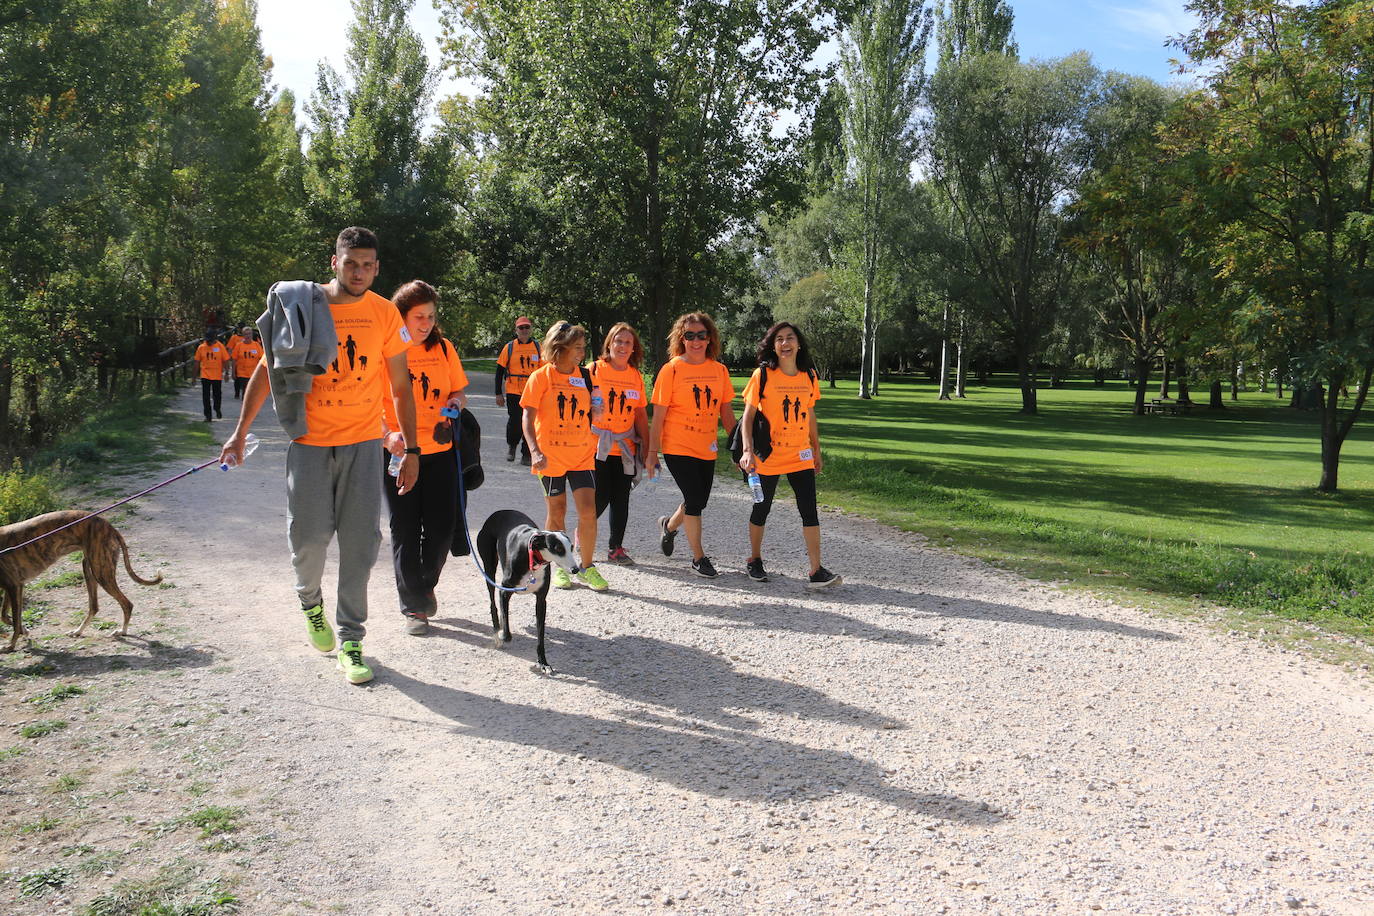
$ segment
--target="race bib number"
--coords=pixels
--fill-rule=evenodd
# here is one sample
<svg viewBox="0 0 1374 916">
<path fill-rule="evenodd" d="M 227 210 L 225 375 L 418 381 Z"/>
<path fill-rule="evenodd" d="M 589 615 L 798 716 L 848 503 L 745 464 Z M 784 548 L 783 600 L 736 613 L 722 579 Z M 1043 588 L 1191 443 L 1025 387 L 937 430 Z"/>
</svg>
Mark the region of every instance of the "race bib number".
<svg viewBox="0 0 1374 916">
<path fill-rule="evenodd" d="M 639 401 L 641 397 L 639 390 L 632 390 L 624 392 L 624 395 L 627 401 Z"/>
<path fill-rule="evenodd" d="M 710 446 L 710 450 L 713 454 L 718 452 L 718 445 L 716 442 L 712 442 Z"/>
<path fill-rule="evenodd" d="M 568 380 L 568 384 L 573 387 L 585 389 L 586 385 L 585 380 L 580 375 L 571 377 Z"/>
<path fill-rule="evenodd" d="M 799 460 L 808 461 L 813 459 L 813 451 L 810 447 L 799 451 Z"/>
<path fill-rule="evenodd" d="M 412 336 L 409 331 L 404 325 L 399 328 L 399 335 L 403 342 L 408 344 L 412 342 Z"/>
</svg>

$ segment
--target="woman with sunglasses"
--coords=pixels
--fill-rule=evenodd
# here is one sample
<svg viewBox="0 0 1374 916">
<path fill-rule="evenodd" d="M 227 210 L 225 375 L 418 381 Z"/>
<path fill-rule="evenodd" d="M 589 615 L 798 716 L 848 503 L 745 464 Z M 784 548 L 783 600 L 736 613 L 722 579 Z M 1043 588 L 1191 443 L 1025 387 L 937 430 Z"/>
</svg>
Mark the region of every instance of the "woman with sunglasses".
<svg viewBox="0 0 1374 916">
<path fill-rule="evenodd" d="M 394 572 L 407 634 L 422 635 L 428 631 L 428 620 L 438 611 L 435 591 L 452 542 L 457 510 L 457 469 L 449 421 L 439 413 L 443 407 L 465 407 L 468 381 L 454 345 L 443 336 L 437 322 L 437 291 L 424 281 L 414 280 L 398 288 L 392 298 L 410 335 L 411 345 L 406 353 L 416 406 L 420 471 L 415 487 L 401 496 L 387 477 L 382 483 L 389 507 Z M 393 456 L 402 455 L 406 446 L 389 396 L 383 399 L 384 448 Z"/>
<path fill-rule="evenodd" d="M 731 403 L 735 393 L 726 367 L 716 360 L 720 351 L 718 330 L 707 314 L 696 312 L 679 316 L 668 337 L 669 362 L 661 368 L 655 380 L 652 397 L 654 409 L 645 461 L 646 475 L 657 475 L 659 450 L 682 495 L 682 501 L 672 515 L 659 518 L 660 548 L 665 556 L 671 556 L 677 531 L 684 528 L 693 557 L 692 568 L 698 575 L 713 579 L 718 573 L 703 548 L 701 515 L 711 494 L 718 445 L 718 424 L 728 433 L 734 429 L 735 419 Z"/>
<path fill-rule="evenodd" d="M 594 563 L 597 526 L 594 467 L 598 441 L 591 424 L 602 416 L 604 406 L 593 406 L 593 398 L 602 395 L 581 363 L 585 359 L 587 334 L 583 327 L 564 321 L 551 325 L 541 348 L 545 362 L 530 374 L 521 396 L 524 437 L 530 448 L 532 472 L 538 477 L 546 499 L 546 530 L 563 531 L 566 519 L 568 493 L 571 489 L 578 516 L 577 539 L 582 569 L 577 580 L 596 591 L 604 591 L 609 587 Z M 570 589 L 574 583 L 566 571 L 555 566 L 552 576 L 553 587 Z"/>
<path fill-rule="evenodd" d="M 815 406 L 820 397 L 819 384 L 803 333 L 789 322 L 780 322 L 769 328 L 758 347 L 758 366 L 745 388 L 741 433 L 743 449 L 739 466 L 745 473 L 758 472 L 765 499 L 753 505 L 749 527 L 750 555 L 746 565 L 748 577 L 761 583 L 769 580 L 761 555 L 765 527 L 780 476 L 785 474 L 795 497 L 809 561 L 808 587 L 816 589 L 839 584 L 842 579 L 822 566 L 816 480 L 822 465 Z M 756 455 L 752 432 L 755 413 L 760 412 L 768 419 L 771 448 L 766 459 Z"/>
</svg>

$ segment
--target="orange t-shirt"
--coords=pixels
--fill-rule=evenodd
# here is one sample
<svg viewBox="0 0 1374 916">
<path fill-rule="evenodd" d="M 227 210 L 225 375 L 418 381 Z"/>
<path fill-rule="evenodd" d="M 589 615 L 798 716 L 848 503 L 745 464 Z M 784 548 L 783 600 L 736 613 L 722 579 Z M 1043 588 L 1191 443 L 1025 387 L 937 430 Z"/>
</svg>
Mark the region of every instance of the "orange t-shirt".
<svg viewBox="0 0 1374 916">
<path fill-rule="evenodd" d="M 232 355 L 236 348 L 240 343 L 244 342 L 244 338 L 240 334 L 236 333 L 231 335 L 225 343 L 227 348 Z"/>
<path fill-rule="evenodd" d="M 529 378 L 542 364 L 538 345 L 533 340 L 523 345 L 516 339 L 502 346 L 498 355 L 497 364 L 506 370 L 505 390 L 507 394 L 521 395 Z"/>
<path fill-rule="evenodd" d="M 595 386 L 601 388 L 604 401 L 604 411 L 596 425 L 613 433 L 625 433 L 634 427 L 636 411 L 646 407 L 645 387 L 642 374 L 637 368 L 627 365 L 624 370 L 616 370 L 608 359 L 598 359 L 589 370 Z M 621 449 L 617 443 L 608 453 L 608 457 L 621 455 Z"/>
<path fill-rule="evenodd" d="M 579 367 L 570 376 L 559 372 L 553 364 L 546 363 L 531 374 L 521 396 L 522 407 L 536 409 L 535 434 L 539 448 L 547 458 L 545 470 L 533 472 L 550 477 L 559 477 L 570 471 L 594 470 L 597 438 L 590 428 L 588 417 L 591 396 Z"/>
<path fill-rule="evenodd" d="M 322 375 L 315 377 L 311 390 L 306 396 L 307 434 L 294 441 L 313 446 L 341 446 L 381 439 L 382 402 L 388 395 L 388 359 L 407 350 L 411 339 L 395 305 L 369 290 L 357 303 L 330 305 L 338 341 L 338 355 Z"/>
<path fill-rule="evenodd" d="M 202 342 L 197 349 L 194 358 L 200 363 L 201 379 L 218 380 L 223 379 L 223 369 L 225 364 L 230 358 L 229 352 L 225 346 L 218 342 L 212 345 Z"/>
<path fill-rule="evenodd" d="M 767 460 L 758 459 L 758 473 L 773 476 L 816 467 L 809 432 L 815 404 L 821 397 L 818 381 L 811 373 L 801 372 L 791 377 L 778 369 L 768 369 L 762 397 L 757 394 L 761 370 L 755 370 L 745 387 L 743 397 L 746 404 L 751 404 L 763 412 L 769 423 L 772 450 Z"/>
<path fill-rule="evenodd" d="M 701 365 L 692 365 L 679 355 L 660 368 L 654 384 L 652 402 L 659 409 L 668 409 L 662 428 L 661 448 L 664 454 L 682 455 L 704 459 L 714 459 L 718 451 L 717 436 L 721 404 L 732 400 L 735 394 L 728 371 L 724 365 L 708 357 Z"/>
<path fill-rule="evenodd" d="M 236 375 L 245 378 L 251 376 L 263 354 L 263 347 L 258 341 L 240 339 L 236 347 L 231 350 L 233 356 Z"/>
<path fill-rule="evenodd" d="M 448 421 L 439 412 L 447 403 L 449 394 L 465 388 L 469 383 L 453 343 L 445 339 L 427 350 L 423 343 L 413 343 L 407 351 L 407 360 L 416 409 L 418 445 L 422 454 L 434 454 L 451 449 L 451 442 L 440 445 L 434 438 L 434 430 L 437 424 Z M 388 375 L 387 380 L 387 397 L 382 401 L 386 428 L 391 431 L 400 431 Z"/>
</svg>

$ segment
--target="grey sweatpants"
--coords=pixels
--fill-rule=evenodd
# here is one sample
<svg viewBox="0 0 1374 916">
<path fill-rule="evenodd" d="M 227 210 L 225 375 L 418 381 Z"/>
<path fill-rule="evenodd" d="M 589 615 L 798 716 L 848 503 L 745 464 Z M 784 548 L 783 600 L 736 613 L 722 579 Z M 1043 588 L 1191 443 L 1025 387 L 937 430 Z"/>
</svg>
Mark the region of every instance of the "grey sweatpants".
<svg viewBox="0 0 1374 916">
<path fill-rule="evenodd" d="M 368 582 L 381 545 L 380 522 L 382 449 L 380 439 L 344 446 L 323 447 L 291 442 L 287 454 L 288 536 L 296 578 L 296 591 L 304 609 L 322 604 L 321 582 L 329 541 L 337 533 L 339 548 L 339 572 L 335 618 L 340 642 L 362 639 L 365 633 Z"/>
</svg>

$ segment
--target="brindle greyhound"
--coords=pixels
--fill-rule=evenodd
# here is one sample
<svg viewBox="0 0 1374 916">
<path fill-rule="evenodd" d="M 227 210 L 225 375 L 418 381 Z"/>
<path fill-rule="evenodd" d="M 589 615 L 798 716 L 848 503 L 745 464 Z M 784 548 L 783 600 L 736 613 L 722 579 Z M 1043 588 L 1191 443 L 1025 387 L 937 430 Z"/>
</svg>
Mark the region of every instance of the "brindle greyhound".
<svg viewBox="0 0 1374 916">
<path fill-rule="evenodd" d="M 89 610 L 81 625 L 69 635 L 80 637 L 98 610 L 97 584 L 113 597 L 123 609 L 123 625 L 118 635 L 127 635 L 133 604 L 121 590 L 116 580 L 118 556 L 122 551 L 124 567 L 132 579 L 140 584 L 155 585 L 163 581 L 161 576 L 151 579 L 142 578 L 132 570 L 127 544 L 113 525 L 101 518 L 78 511 L 58 511 L 0 528 L 0 619 L 12 628 L 9 646 L 0 651 L 9 652 L 14 650 L 20 637 L 26 634 L 22 618 L 24 586 L 63 556 L 77 550 L 83 551 L 82 568 L 89 600 Z M 43 535 L 40 539 L 17 549 L 8 549 Z"/>
<path fill-rule="evenodd" d="M 570 540 L 563 532 L 540 530 L 529 517 L 515 510 L 499 510 L 488 517 L 477 536 L 476 543 L 477 553 L 487 577 L 498 581 L 503 589 L 513 589 L 525 583 L 536 599 L 537 653 L 539 668 L 545 675 L 554 673 L 545 656 L 545 634 L 546 602 L 551 580 L 549 563 L 557 564 L 573 576 L 581 571 Z M 497 647 L 512 640 L 509 625 L 509 605 L 512 592 L 503 590 L 501 594 L 499 617 L 494 585 L 487 583 L 493 626 Z"/>
</svg>

